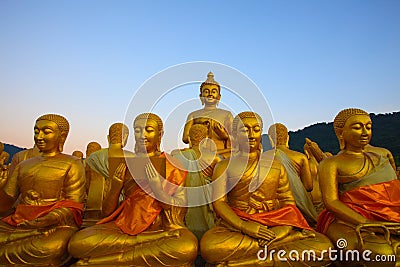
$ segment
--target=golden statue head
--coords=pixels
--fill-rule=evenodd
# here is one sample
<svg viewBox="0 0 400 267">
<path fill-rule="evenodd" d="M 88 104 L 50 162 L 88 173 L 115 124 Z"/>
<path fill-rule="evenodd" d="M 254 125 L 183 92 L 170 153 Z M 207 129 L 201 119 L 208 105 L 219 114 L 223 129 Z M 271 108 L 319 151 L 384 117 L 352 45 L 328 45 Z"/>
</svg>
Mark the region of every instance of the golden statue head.
<svg viewBox="0 0 400 267">
<path fill-rule="evenodd" d="M 99 143 L 95 142 L 92 142 L 88 143 L 86 150 L 86 158 L 88 158 L 92 153 L 101 149 L 101 145 Z"/>
<path fill-rule="evenodd" d="M 283 145 L 287 146 L 288 144 L 289 136 L 287 127 L 281 123 L 276 123 L 272 125 L 271 125 L 268 130 L 268 135 L 270 139 L 270 141 L 274 143 L 275 145 L 272 146 Z"/>
<path fill-rule="evenodd" d="M 35 129 L 35 143 L 41 152 L 45 148 L 46 142 L 56 142 L 57 146 L 58 152 L 63 152 L 63 146 L 68 135 L 69 131 L 69 124 L 66 118 L 60 115 L 54 114 L 46 114 L 41 116 L 36 120 Z M 50 130 L 55 132 L 54 136 L 50 136 L 43 141 L 39 140 L 40 138 L 38 135 L 40 131 L 47 128 L 49 132 Z M 51 122 L 55 124 L 57 129 L 52 129 L 52 125 L 47 125 L 46 121 Z M 56 134 L 59 130 L 59 135 Z M 47 135 L 45 129 L 45 135 Z"/>
<path fill-rule="evenodd" d="M 214 74 L 210 71 L 207 76 L 207 79 L 200 86 L 200 94 L 199 96 L 201 100 L 202 104 L 202 105 L 207 104 L 213 105 L 217 105 L 221 97 L 220 91 L 220 87 L 219 83 L 214 80 Z"/>
<path fill-rule="evenodd" d="M 109 128 L 108 140 L 109 144 L 122 144 L 122 148 L 123 147 L 126 145 L 129 134 L 129 130 L 127 126 L 125 124 L 121 123 L 113 123 Z"/>
<path fill-rule="evenodd" d="M 153 113 L 143 113 L 136 116 L 133 125 L 135 137 L 135 151 L 136 153 L 140 152 L 144 153 L 145 152 L 149 153 L 154 152 L 161 152 L 160 146 L 161 142 L 161 139 L 163 135 L 163 123 L 160 117 Z"/>
<path fill-rule="evenodd" d="M 341 111 L 337 114 L 334 120 L 333 124 L 335 133 L 339 141 L 340 147 L 341 150 L 345 148 L 345 141 L 343 138 L 343 130 L 345 126 L 348 119 L 354 116 L 360 115 L 369 117 L 369 115 L 366 111 L 356 108 L 349 108 Z"/>
<path fill-rule="evenodd" d="M 189 139 L 192 146 L 196 146 L 200 144 L 201 141 L 208 137 L 208 129 L 205 125 L 199 124 L 196 124 L 192 125 L 189 131 Z"/>
<path fill-rule="evenodd" d="M 239 150 L 243 150 L 244 146 L 248 147 L 251 150 L 253 147 L 258 150 L 262 150 L 261 142 L 263 123 L 262 119 L 257 113 L 249 111 L 238 113 L 233 120 L 232 127 L 235 144 L 239 146 Z"/>
</svg>

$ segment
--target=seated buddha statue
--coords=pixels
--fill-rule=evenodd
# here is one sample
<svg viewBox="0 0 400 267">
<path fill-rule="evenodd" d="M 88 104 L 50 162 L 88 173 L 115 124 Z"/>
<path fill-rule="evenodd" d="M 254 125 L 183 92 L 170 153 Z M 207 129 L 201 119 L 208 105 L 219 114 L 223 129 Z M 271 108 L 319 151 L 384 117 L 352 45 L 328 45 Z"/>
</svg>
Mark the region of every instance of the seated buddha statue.
<svg viewBox="0 0 400 267">
<path fill-rule="evenodd" d="M 326 209 L 320 214 L 317 226 L 317 230 L 325 234 L 335 243 L 344 238 L 348 243 L 344 250 L 352 250 L 356 249 L 362 252 L 368 249 L 373 252 L 370 258 L 374 259 L 375 255 L 397 255 L 397 265 L 399 261 L 399 253 L 397 248 L 399 244 L 400 214 L 400 183 L 388 159 L 374 152 L 368 152 L 364 149 L 371 139 L 372 131 L 372 122 L 368 113 L 359 109 L 351 108 L 340 111 L 335 118 L 333 123 L 335 132 L 340 144 L 340 151 L 337 155 L 326 158 L 319 163 L 318 172 L 321 191 Z M 355 263 L 351 266 L 394 266 L 394 262 L 377 262 L 371 261 Z"/>
<path fill-rule="evenodd" d="M 109 190 L 111 182 L 109 178 L 112 174 L 110 176 L 110 171 L 113 172 L 116 168 L 116 167 L 111 159 L 116 158 L 122 159 L 126 156 L 132 156 L 132 152 L 124 149 L 128 139 L 129 133 L 129 129 L 124 123 L 116 122 L 111 125 L 108 130 L 107 141 L 108 139 L 108 147 L 101 149 L 97 143 L 92 143 L 91 146 L 97 148 L 97 150 L 90 153 L 85 160 L 86 180 L 87 198 L 84 217 L 84 227 L 92 225 L 101 218 L 105 193 Z M 122 194 L 120 197 L 122 201 Z"/>
<path fill-rule="evenodd" d="M 93 265 L 108 266 L 191 266 L 197 256 L 197 239 L 184 225 L 186 198 L 183 186 L 187 173 L 181 170 L 169 155 L 160 151 L 160 144 L 163 133 L 163 122 L 157 115 L 150 113 L 144 113 L 137 116 L 134 121 L 135 152 L 132 158 L 126 158 L 126 162 L 120 163 L 110 179 L 111 181 L 110 188 L 105 197 L 103 207 L 103 213 L 106 217 L 94 225 L 77 232 L 71 239 L 69 243 L 69 251 L 74 257 L 79 259 L 77 266 Z M 145 177 L 134 177 L 128 164 L 128 160 L 142 159 L 165 158 L 165 178 L 160 176 L 153 165 L 137 166 L 145 168 Z M 119 205 L 119 194 L 123 191 L 124 199 Z"/>
<path fill-rule="evenodd" d="M 5 212 L 11 208 L 18 199 L 15 211 L 0 221 L 0 265 L 35 266 L 61 266 L 70 259 L 67 249 L 69 239 L 78 229 L 82 221 L 84 191 L 85 187 L 84 167 L 78 158 L 61 153 L 69 131 L 69 123 L 63 116 L 52 114 L 47 114 L 39 117 L 36 121 L 34 128 L 34 138 L 36 146 L 42 154 L 26 160 L 17 165 L 11 176 L 7 177 L 7 182 L 0 194 L 0 212 Z"/>
<path fill-rule="evenodd" d="M 209 72 L 207 76 L 207 80 L 200 85 L 200 99 L 204 108 L 191 112 L 187 117 L 183 133 L 183 142 L 187 144 L 189 143 L 188 137 L 191 126 L 195 124 L 201 124 L 206 125 L 209 131 L 208 135 L 210 139 L 214 141 L 218 153 L 224 157 L 229 157 L 231 152 L 231 145 L 230 136 L 233 117 L 230 111 L 219 108 L 217 106 L 221 98 L 221 89 L 219 83 L 214 80 L 214 76 L 212 72 Z"/>
<path fill-rule="evenodd" d="M 329 249 L 332 245 L 327 237 L 312 230 L 297 207 L 292 193 L 286 171 L 282 164 L 274 159 L 274 153 L 270 151 L 261 154 L 260 147 L 263 123 L 259 115 L 253 112 L 242 112 L 236 116 L 233 122 L 233 130 L 234 144 L 238 146 L 238 153 L 229 159 L 225 159 L 218 163 L 214 169 L 212 189 L 214 202 L 213 206 L 218 218 L 217 225 L 205 233 L 200 244 L 202 257 L 210 264 L 221 266 L 297 266 L 295 261 L 281 262 L 276 254 L 271 253 L 264 258 L 259 258 L 259 251 L 268 246 L 268 251 L 284 250 L 287 254 L 291 250 L 295 251 L 301 255 L 304 250 L 314 250 L 316 254 L 309 259 L 302 262 L 303 265 L 312 266 L 323 266 L 329 264 L 329 259 L 322 251 Z"/>
<path fill-rule="evenodd" d="M 275 150 L 275 158 L 284 166 L 287 173 L 289 181 L 297 206 L 303 214 L 308 222 L 313 226 L 315 226 L 317 219 L 317 214 L 309 193 L 313 188 L 313 181 L 308 160 L 305 154 L 289 149 L 289 135 L 287 127 L 281 123 L 275 123 L 269 127 L 268 134 L 272 146 Z"/>
<path fill-rule="evenodd" d="M 170 154 L 179 160 L 188 173 L 185 183 L 188 201 L 188 210 L 185 219 L 185 223 L 189 230 L 200 240 L 204 233 L 215 225 L 215 214 L 212 207 L 211 190 L 211 184 L 213 170 L 215 166 L 221 159 L 213 150 L 209 150 L 209 145 L 207 144 L 210 140 L 207 138 L 208 130 L 206 126 L 199 124 L 194 124 L 189 131 L 189 142 L 190 148 L 182 150 L 175 150 Z"/>
</svg>

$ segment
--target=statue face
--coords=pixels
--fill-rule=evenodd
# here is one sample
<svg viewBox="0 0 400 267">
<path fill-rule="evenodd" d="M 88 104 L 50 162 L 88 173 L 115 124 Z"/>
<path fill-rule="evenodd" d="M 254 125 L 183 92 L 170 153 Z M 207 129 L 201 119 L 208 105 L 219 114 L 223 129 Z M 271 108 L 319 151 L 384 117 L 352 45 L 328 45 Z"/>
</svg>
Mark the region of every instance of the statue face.
<svg viewBox="0 0 400 267">
<path fill-rule="evenodd" d="M 256 118 L 244 118 L 241 123 L 238 124 L 237 134 L 236 138 L 239 145 L 239 151 L 253 152 L 259 149 L 261 140 L 262 133 L 262 129 L 260 125 L 260 124 Z"/>
<path fill-rule="evenodd" d="M 154 120 L 148 119 L 149 120 L 144 119 L 140 119 L 135 121 L 134 128 L 134 132 L 136 144 L 139 152 L 145 153 L 149 153 L 157 151 L 157 149 L 161 141 L 161 134 L 158 128 L 158 124 Z"/>
<path fill-rule="evenodd" d="M 220 98 L 220 94 L 219 89 L 217 85 L 207 84 L 202 87 L 202 92 L 200 96 L 200 97 L 205 104 L 208 105 L 216 105 L 218 102 Z"/>
<path fill-rule="evenodd" d="M 43 152 L 48 153 L 55 152 L 59 151 L 59 144 L 62 140 L 62 136 L 58 126 L 55 122 L 47 120 L 40 120 L 36 122 L 34 129 L 34 140 L 36 145 L 42 153 Z"/>
<path fill-rule="evenodd" d="M 343 128 L 342 134 L 345 144 L 345 148 L 352 148 L 350 147 L 358 148 L 362 148 L 370 142 L 372 135 L 372 122 L 369 116 L 365 115 L 354 115 L 349 118 L 346 122 Z"/>
</svg>

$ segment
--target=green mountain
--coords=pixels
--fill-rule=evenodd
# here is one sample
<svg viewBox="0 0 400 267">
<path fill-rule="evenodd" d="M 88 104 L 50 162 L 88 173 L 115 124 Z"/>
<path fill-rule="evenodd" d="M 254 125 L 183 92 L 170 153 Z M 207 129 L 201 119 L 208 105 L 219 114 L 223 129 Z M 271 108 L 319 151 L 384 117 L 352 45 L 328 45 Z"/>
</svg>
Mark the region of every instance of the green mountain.
<svg viewBox="0 0 400 267">
<path fill-rule="evenodd" d="M 400 165 L 400 112 L 391 112 L 393 113 L 379 114 L 377 115 L 373 113 L 370 114 L 373 125 L 373 132 L 371 141 L 371 145 L 387 148 L 391 151 L 396 161 L 397 165 Z M 328 151 L 335 154 L 339 151 L 339 144 L 333 129 L 333 122 L 328 123 L 318 123 L 293 132 L 289 132 L 289 147 L 294 150 L 302 152 L 306 137 L 317 143 L 323 151 Z M 263 135 L 263 146 L 265 151 L 269 145 L 270 146 L 267 135 Z"/>
</svg>

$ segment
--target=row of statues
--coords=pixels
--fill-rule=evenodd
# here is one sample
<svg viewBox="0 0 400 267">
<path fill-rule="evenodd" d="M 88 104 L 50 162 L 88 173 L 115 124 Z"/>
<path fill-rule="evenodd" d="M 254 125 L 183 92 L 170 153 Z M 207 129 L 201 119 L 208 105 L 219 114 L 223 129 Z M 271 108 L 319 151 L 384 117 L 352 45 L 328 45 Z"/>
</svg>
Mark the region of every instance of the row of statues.
<svg viewBox="0 0 400 267">
<path fill-rule="evenodd" d="M 261 117 L 256 112 L 244 111 L 234 117 L 227 111 L 221 111 L 216 106 L 220 97 L 220 88 L 210 72 L 207 79 L 200 87 L 200 96 L 205 108 L 189 114 L 182 140 L 190 146 L 186 149 L 177 149 L 168 154 L 160 149 L 164 126 L 160 117 L 152 113 L 142 113 L 135 118 L 133 125 L 135 144 L 134 152 L 125 149 L 130 129 L 122 123 L 115 123 L 109 129 L 107 149 L 94 142 L 88 144 L 85 160 L 78 152 L 74 156 L 61 153 L 69 131 L 68 120 L 61 115 L 45 114 L 37 119 L 34 128 L 35 148 L 14 154 L 11 167 L 1 169 L 0 178 L 0 265 L 61 266 L 72 264 L 76 266 L 194 266 L 196 259 L 202 258 L 210 266 L 329 266 L 334 260 L 338 266 L 395 266 L 400 264 L 398 248 L 400 240 L 400 184 L 386 150 L 369 146 L 372 133 L 372 122 L 367 112 L 359 109 L 347 109 L 340 111 L 334 120 L 334 127 L 341 149 L 337 155 L 322 152 L 317 144 L 307 139 L 304 148 L 305 154 L 288 149 L 288 129 L 279 123 L 270 126 L 268 132 L 273 149 L 262 151 L 261 139 L 264 125 Z M 394 256 L 391 261 L 381 262 L 332 258 L 328 252 L 334 249 L 353 252 L 371 251 L 373 256 Z M 283 258 L 276 250 L 298 255 L 313 252 L 304 258 Z M 343 238 L 347 243 L 346 247 L 338 244 Z"/>
</svg>

